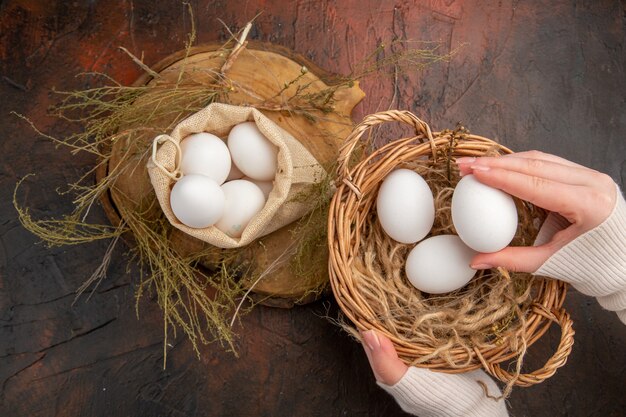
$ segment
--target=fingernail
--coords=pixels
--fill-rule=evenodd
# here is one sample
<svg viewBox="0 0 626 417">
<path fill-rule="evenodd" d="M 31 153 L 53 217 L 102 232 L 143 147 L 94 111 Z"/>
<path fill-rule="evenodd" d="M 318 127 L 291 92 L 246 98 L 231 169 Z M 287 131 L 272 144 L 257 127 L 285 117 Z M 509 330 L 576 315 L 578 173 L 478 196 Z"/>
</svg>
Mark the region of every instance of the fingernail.
<svg viewBox="0 0 626 417">
<path fill-rule="evenodd" d="M 472 264 L 469 266 L 473 269 L 478 270 L 490 269 L 494 267 L 493 266 L 488 264 L 483 263 L 481 264 Z"/>
<path fill-rule="evenodd" d="M 489 171 L 490 169 L 490 167 L 489 166 L 479 165 L 473 165 L 469 167 L 474 171 Z"/>
<path fill-rule="evenodd" d="M 375 332 L 371 330 L 369 330 L 361 333 L 365 342 L 370 351 L 373 351 L 379 348 L 380 348 L 380 342 Z"/>
<path fill-rule="evenodd" d="M 476 161 L 476 158 L 474 157 L 460 157 L 462 158 L 457 158 L 456 161 L 457 164 L 465 164 L 472 163 Z"/>
</svg>

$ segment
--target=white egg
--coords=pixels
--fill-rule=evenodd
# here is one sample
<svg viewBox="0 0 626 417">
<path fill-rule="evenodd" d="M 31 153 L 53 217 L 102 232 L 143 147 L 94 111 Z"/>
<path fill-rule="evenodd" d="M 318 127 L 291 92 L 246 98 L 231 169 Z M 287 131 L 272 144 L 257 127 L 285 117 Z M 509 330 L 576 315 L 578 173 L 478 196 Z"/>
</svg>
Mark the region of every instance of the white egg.
<svg viewBox="0 0 626 417">
<path fill-rule="evenodd" d="M 421 291 L 432 294 L 440 294 L 450 292 L 465 286 L 477 272 L 468 266 L 476 252 L 466 246 L 457 235 L 438 235 L 424 240 L 415 246 L 409 254 L 405 268 L 407 277 L 413 286 Z"/>
<path fill-rule="evenodd" d="M 278 148 L 267 139 L 260 131 L 254 122 L 246 122 L 234 126 L 228 136 L 228 147 L 231 153 L 232 159 L 239 169 L 247 176 L 257 180 L 268 181 L 274 179 L 277 168 L 277 160 Z"/>
<path fill-rule="evenodd" d="M 222 216 L 225 206 L 225 197 L 224 193 L 218 184 L 210 178 L 202 175 L 185 175 L 173 186 L 170 196 L 170 205 L 177 219 L 182 223 L 193 228 L 202 228 L 210 226 L 217 222 Z"/>
<path fill-rule="evenodd" d="M 419 174 L 407 169 L 399 169 L 390 173 L 384 180 L 379 190 L 377 198 L 377 210 L 378 218 L 384 231 L 393 239 L 402 243 L 414 243 L 424 238 L 430 231 L 434 222 L 435 212 L 433 195 L 427 183 Z"/>
<path fill-rule="evenodd" d="M 269 198 L 269 194 L 270 194 L 273 188 L 273 181 L 263 181 L 255 180 L 249 177 L 242 178 L 253 183 L 259 187 L 263 192 L 266 200 Z"/>
<path fill-rule="evenodd" d="M 180 169 L 184 175 L 194 174 L 198 174 L 206 176 L 214 180 L 220 185 L 225 181 L 231 170 L 231 158 L 227 147 L 223 140 L 216 136 L 208 133 L 203 132 L 190 135 L 183 139 L 180 144 L 182 152 L 181 165 Z"/>
<path fill-rule="evenodd" d="M 451 209 L 453 223 L 458 234 L 465 244 L 476 251 L 485 253 L 496 252 L 506 247 L 514 237 L 518 226 L 518 216 L 514 200 L 509 194 L 481 183 L 472 175 L 467 175 L 462 178 L 457 185 L 453 194 Z"/>
<path fill-rule="evenodd" d="M 230 172 L 225 180 L 228 181 L 239 179 L 242 179 L 245 175 L 244 173 L 240 171 L 234 163 L 231 163 L 231 167 Z"/>
<path fill-rule="evenodd" d="M 224 214 L 215 225 L 220 230 L 232 237 L 241 237 L 243 231 L 250 221 L 263 207 L 265 203 L 265 198 L 262 190 L 252 182 L 244 180 L 233 180 L 222 185 L 222 189 L 225 197 L 225 203 Z"/>
</svg>

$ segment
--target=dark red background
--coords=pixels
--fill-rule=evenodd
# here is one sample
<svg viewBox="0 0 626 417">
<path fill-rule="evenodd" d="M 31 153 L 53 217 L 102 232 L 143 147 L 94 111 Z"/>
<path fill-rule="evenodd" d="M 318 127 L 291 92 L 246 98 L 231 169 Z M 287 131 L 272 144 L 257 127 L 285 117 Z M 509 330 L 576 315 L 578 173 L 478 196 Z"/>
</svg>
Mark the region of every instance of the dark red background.
<svg viewBox="0 0 626 417">
<path fill-rule="evenodd" d="M 162 369 L 162 320 L 155 302 L 146 298 L 140 305 L 140 321 L 134 316 L 133 271 L 125 271 L 124 247 L 117 250 L 109 275 L 88 303 L 85 297 L 72 306 L 75 288 L 98 266 L 107 243 L 48 249 L 20 226 L 10 200 L 17 179 L 33 171 L 38 173 L 22 187 L 20 199 L 27 201 L 35 217 L 58 216 L 71 210 L 70 198 L 57 195 L 56 188 L 76 179 L 95 163 L 89 156 L 72 157 L 66 149 L 57 150 L 9 112 L 24 113 L 44 130 L 59 134 L 69 130 L 44 114 L 54 98 L 50 89 L 72 90 L 94 81 L 73 76 L 83 71 L 104 71 L 124 83 L 131 83 L 141 72 L 117 47 L 122 45 L 151 64 L 182 48 L 192 24 L 184 6 L 176 1 L 4 1 L 0 1 L 0 352 L 0 416 L 319 416 L 386 416 L 403 414 L 391 399 L 375 385 L 361 348 L 322 316 L 337 314 L 332 299 L 286 311 L 260 307 L 243 319 L 238 342 L 240 357 L 236 359 L 216 345 L 203 348 L 198 361 L 185 337 L 178 337 L 169 348 L 167 370 Z M 621 185 L 626 177 L 626 85 L 625 68 L 626 1 L 429 1 L 192 1 L 199 42 L 225 41 L 227 34 L 217 17 L 236 30 L 261 11 L 249 37 L 290 47 L 331 72 L 346 73 L 381 42 L 402 39 L 442 42 L 442 52 L 461 47 L 452 60 L 399 76 L 395 95 L 391 76 L 365 80 L 361 85 L 367 96 L 354 115 L 357 122 L 367 113 L 390 108 L 410 109 L 437 128 L 452 127 L 459 121 L 476 133 L 496 139 L 516 150 L 541 149 L 609 173 Z M 626 328 L 592 299 L 571 291 L 565 304 L 575 320 L 576 343 L 567 365 L 548 381 L 533 388 L 515 390 L 509 402 L 514 416 L 625 416 Z M 540 366 L 559 339 L 553 331 L 532 349 L 529 366 Z M 102 210 L 94 210 L 93 221 L 106 222 Z"/>
</svg>

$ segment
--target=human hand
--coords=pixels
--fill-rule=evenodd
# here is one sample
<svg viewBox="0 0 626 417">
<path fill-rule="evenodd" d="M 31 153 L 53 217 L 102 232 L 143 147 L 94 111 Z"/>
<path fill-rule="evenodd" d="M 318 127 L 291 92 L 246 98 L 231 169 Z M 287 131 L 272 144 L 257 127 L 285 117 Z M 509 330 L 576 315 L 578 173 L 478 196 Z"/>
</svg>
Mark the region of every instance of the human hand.
<svg viewBox="0 0 626 417">
<path fill-rule="evenodd" d="M 556 156 L 536 151 L 527 151 L 508 155 L 501 157 L 458 158 L 457 162 L 461 175 L 473 174 L 480 182 L 508 193 L 550 211 L 560 214 L 570 223 L 566 228 L 553 235 L 549 241 L 538 246 L 528 247 L 508 247 L 498 252 L 477 254 L 473 259 L 471 264 L 474 269 L 488 269 L 498 265 L 512 271 L 525 272 L 535 272 L 552 255 L 579 236 L 599 225 L 609 217 L 616 202 L 617 189 L 612 177 Z"/>
<path fill-rule="evenodd" d="M 391 386 L 396 384 L 404 376 L 409 367 L 403 363 L 400 359 L 392 343 L 387 337 L 372 330 L 361 332 L 362 341 L 365 352 L 375 377 L 376 381 Z"/>
</svg>

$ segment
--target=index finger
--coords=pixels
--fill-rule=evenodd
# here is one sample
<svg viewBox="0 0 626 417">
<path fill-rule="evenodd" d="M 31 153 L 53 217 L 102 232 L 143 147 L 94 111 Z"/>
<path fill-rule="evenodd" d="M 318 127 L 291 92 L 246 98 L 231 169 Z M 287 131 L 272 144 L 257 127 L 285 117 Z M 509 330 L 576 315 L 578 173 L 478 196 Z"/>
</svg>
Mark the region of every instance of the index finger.
<svg viewBox="0 0 626 417">
<path fill-rule="evenodd" d="M 502 155 L 502 157 L 509 158 L 513 158 L 536 159 L 556 163 L 569 166 L 579 168 L 583 168 L 592 171 L 590 168 L 584 166 L 571 161 L 561 157 L 551 154 L 535 150 L 530 151 L 516 152 L 515 153 Z"/>
<path fill-rule="evenodd" d="M 532 176 L 539 177 L 556 182 L 574 185 L 594 185 L 597 181 L 597 172 L 584 168 L 572 165 L 566 165 L 549 160 L 525 158 L 479 157 L 474 163 L 469 165 L 472 170 L 479 166 L 488 166 L 491 168 L 500 168 Z M 462 173 L 467 173 L 465 168 Z"/>
<path fill-rule="evenodd" d="M 492 187 L 497 188 L 519 198 L 530 202 L 535 205 L 551 211 L 556 212 L 569 219 L 575 218 L 575 210 L 580 203 L 580 195 L 583 188 L 582 186 L 561 183 L 550 180 L 500 168 L 496 168 L 484 167 L 487 169 L 474 169 L 473 173 L 478 180 L 483 183 Z"/>
</svg>

